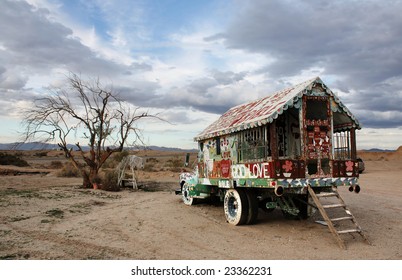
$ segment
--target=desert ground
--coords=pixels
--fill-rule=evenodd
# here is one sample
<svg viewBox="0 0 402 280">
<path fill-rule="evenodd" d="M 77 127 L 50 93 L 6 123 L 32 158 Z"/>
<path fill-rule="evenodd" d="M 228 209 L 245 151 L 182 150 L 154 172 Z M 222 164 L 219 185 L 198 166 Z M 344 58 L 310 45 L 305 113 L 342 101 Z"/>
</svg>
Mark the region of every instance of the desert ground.
<svg viewBox="0 0 402 280">
<path fill-rule="evenodd" d="M 402 148 L 393 153 L 379 153 L 359 152 L 365 163 L 366 169 L 360 178 L 361 191 L 358 195 L 340 187 L 339 191 L 373 245 L 366 244 L 359 235 L 344 235 L 347 250 L 340 249 L 327 227 L 314 222 L 320 218 L 318 212 L 306 220 L 287 220 L 278 209 L 268 214 L 260 210 L 257 224 L 248 226 L 232 226 L 225 222 L 222 204 L 202 203 L 187 207 L 174 192 L 178 185 L 179 169 L 173 167 L 172 163 L 184 160 L 184 153 L 147 151 L 140 154 L 148 159 L 148 166 L 138 174 L 140 189 L 125 188 L 118 192 L 113 192 L 80 188 L 81 178 L 58 177 L 55 161 L 66 161 L 61 154 L 53 151 L 43 154 L 24 152 L 23 157 L 29 163 L 30 167 L 0 166 L 0 259 L 65 259 L 69 260 L 96 259 L 174 259 L 332 259 L 402 259 L 402 155 Z M 190 163 L 196 155 L 191 154 Z"/>
</svg>

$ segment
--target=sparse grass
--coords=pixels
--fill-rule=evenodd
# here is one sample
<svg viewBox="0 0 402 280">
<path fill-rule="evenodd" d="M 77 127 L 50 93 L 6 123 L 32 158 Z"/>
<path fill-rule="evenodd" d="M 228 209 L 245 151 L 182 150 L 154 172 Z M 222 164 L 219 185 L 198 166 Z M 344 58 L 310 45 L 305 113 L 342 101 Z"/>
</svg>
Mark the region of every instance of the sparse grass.
<svg viewBox="0 0 402 280">
<path fill-rule="evenodd" d="M 145 192 L 156 192 L 160 191 L 160 190 L 153 188 L 150 186 L 143 186 L 139 189 L 141 189 Z"/>
<path fill-rule="evenodd" d="M 61 200 L 61 199 L 74 197 L 77 194 L 73 193 L 68 193 L 64 191 L 56 192 L 33 190 L 25 190 L 12 189 L 8 189 L 4 190 L 0 190 L 0 207 L 3 202 L 5 206 L 9 205 L 9 201 L 8 196 L 18 197 L 32 199 L 36 198 L 37 199 L 44 199 L 44 200 L 48 199 Z"/>
<path fill-rule="evenodd" d="M 12 222 L 16 222 L 29 219 L 30 217 L 25 216 L 21 215 L 22 216 L 13 217 L 9 219 L 11 223 Z"/>
<path fill-rule="evenodd" d="M 0 230 L 0 237 L 3 237 L 10 234 L 12 231 L 10 230 Z"/>
<path fill-rule="evenodd" d="M 60 208 L 54 208 L 56 209 L 52 209 L 45 212 L 45 213 L 47 216 L 61 219 L 64 218 L 64 211 L 59 209 Z"/>
<path fill-rule="evenodd" d="M 1 199 L 1 198 L 9 196 L 17 196 L 27 198 L 43 198 L 39 193 L 38 191 L 32 190 L 23 190 L 11 189 L 7 189 L 5 190 L 1 190 L 0 193 L 0 201 Z"/>
<path fill-rule="evenodd" d="M 30 254 L 7 254 L 9 255 L 4 255 L 0 256 L 0 260 L 7 260 L 24 259 L 28 259 L 30 258 Z"/>
<path fill-rule="evenodd" d="M 105 199 L 120 199 L 121 197 L 121 195 L 116 194 L 112 194 L 105 192 L 93 191 L 89 189 L 80 189 L 76 191 L 78 192 L 85 195 L 94 196 Z"/>
<path fill-rule="evenodd" d="M 102 206 L 106 205 L 106 202 L 97 200 L 91 200 L 89 201 L 72 205 L 71 208 L 72 209 L 67 210 L 71 213 L 78 213 L 85 214 L 89 213 L 92 206 Z"/>
<path fill-rule="evenodd" d="M 61 200 L 61 199 L 74 197 L 74 195 L 70 193 L 60 192 L 55 193 L 51 192 L 53 193 L 48 193 L 46 194 L 48 195 L 43 198 L 50 199 Z"/>
<path fill-rule="evenodd" d="M 73 204 L 72 209 L 67 210 L 71 213 L 88 214 L 90 211 L 90 205 L 88 204 L 76 204 L 78 205 L 74 205 Z"/>
</svg>

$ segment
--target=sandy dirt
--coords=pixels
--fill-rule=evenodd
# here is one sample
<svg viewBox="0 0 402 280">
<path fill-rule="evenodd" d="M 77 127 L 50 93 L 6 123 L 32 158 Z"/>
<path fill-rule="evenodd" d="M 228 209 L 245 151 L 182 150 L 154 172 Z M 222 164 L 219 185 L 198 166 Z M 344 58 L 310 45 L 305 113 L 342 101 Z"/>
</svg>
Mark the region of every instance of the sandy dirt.
<svg viewBox="0 0 402 280">
<path fill-rule="evenodd" d="M 341 249 L 326 227 L 315 222 L 319 217 L 318 212 L 306 220 L 290 220 L 285 218 L 279 210 L 268 213 L 260 211 L 257 225 L 234 227 L 225 222 L 222 204 L 203 203 L 192 206 L 184 206 L 180 197 L 173 194 L 177 184 L 178 171 L 140 172 L 139 182 L 142 190 L 137 191 L 127 188 L 119 192 L 82 189 L 78 187 L 81 182 L 80 178 L 58 178 L 53 171 L 47 173 L 11 175 L 4 172 L 0 176 L 0 259 L 398 259 L 402 259 L 402 171 L 402 160 L 399 156 L 388 159 L 365 161 L 366 171 L 361 175 L 360 182 L 362 190 L 359 194 L 351 193 L 346 189 L 339 190 L 373 245 L 366 244 L 359 235 L 344 235 L 347 250 Z M 0 166 L 0 169 L 20 170 L 17 168 Z"/>
</svg>

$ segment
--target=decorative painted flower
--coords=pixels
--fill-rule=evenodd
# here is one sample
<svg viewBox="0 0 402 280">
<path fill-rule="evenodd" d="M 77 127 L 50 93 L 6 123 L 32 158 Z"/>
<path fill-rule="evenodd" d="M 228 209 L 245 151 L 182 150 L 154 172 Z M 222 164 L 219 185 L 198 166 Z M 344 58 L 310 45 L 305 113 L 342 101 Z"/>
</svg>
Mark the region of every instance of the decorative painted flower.
<svg viewBox="0 0 402 280">
<path fill-rule="evenodd" d="M 354 163 L 351 161 L 347 161 L 346 164 L 346 171 L 353 171 L 353 169 Z"/>
<path fill-rule="evenodd" d="M 282 165 L 282 168 L 287 172 L 291 171 L 293 168 L 292 169 L 293 163 L 294 162 L 287 160 L 286 159 L 285 164 Z"/>
</svg>

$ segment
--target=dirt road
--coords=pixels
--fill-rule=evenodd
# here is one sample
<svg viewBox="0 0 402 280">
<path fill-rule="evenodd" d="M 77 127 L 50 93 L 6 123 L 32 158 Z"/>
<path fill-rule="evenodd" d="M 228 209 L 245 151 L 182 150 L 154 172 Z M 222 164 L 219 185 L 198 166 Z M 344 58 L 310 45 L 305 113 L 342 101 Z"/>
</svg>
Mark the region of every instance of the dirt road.
<svg viewBox="0 0 402 280">
<path fill-rule="evenodd" d="M 360 178 L 362 189 L 360 194 L 350 193 L 345 189 L 339 191 L 373 244 L 368 246 L 359 236 L 345 235 L 347 250 L 341 250 L 326 227 L 316 223 L 317 214 L 306 220 L 287 220 L 278 209 L 268 214 L 260 211 L 257 225 L 234 227 L 225 222 L 222 205 L 200 204 L 190 207 L 183 204 L 179 196 L 175 196 L 173 191 L 176 187 L 176 178 L 170 175 L 160 179 L 158 183 L 144 182 L 145 190 L 139 191 L 125 190 L 115 193 L 93 190 L 85 190 L 75 187 L 80 183 L 80 179 L 64 179 L 40 175 L 0 176 L 0 259 L 398 259 L 402 259 L 402 188 L 400 184 L 402 180 L 402 160 L 393 161 L 366 161 L 366 172 Z"/>
</svg>

